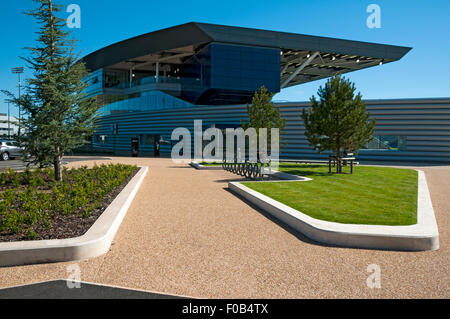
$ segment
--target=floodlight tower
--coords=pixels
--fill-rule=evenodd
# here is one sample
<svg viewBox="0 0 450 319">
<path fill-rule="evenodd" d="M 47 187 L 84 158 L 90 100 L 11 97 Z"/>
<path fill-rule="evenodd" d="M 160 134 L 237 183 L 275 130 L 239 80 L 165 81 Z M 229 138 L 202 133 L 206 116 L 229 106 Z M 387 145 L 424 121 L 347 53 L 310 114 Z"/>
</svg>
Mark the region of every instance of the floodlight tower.
<svg viewBox="0 0 450 319">
<path fill-rule="evenodd" d="M 12 68 L 12 74 L 18 74 L 18 78 L 19 98 L 19 123 L 18 134 L 20 138 L 21 128 L 21 107 L 20 103 L 21 93 L 21 74 L 24 73 L 24 67 L 16 67 Z"/>
<path fill-rule="evenodd" d="M 8 139 L 10 139 L 10 102 L 9 100 L 5 100 L 5 104 L 6 102 L 8 106 L 8 121 L 7 119 L 8 123 Z"/>
</svg>

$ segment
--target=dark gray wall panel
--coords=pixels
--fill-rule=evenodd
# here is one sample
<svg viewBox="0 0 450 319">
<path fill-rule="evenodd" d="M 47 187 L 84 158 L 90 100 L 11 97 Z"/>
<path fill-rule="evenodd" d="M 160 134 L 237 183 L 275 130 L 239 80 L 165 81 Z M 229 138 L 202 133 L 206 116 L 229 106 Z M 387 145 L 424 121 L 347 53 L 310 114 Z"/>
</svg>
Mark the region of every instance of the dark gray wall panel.
<svg viewBox="0 0 450 319">
<path fill-rule="evenodd" d="M 397 135 L 406 137 L 406 146 L 404 151 L 383 151 L 361 150 L 358 155 L 358 159 L 363 160 L 415 161 L 428 162 L 450 162 L 450 98 L 433 99 L 370 100 L 366 101 L 367 109 L 377 121 L 375 135 Z M 150 113 L 139 112 L 115 114 L 101 118 L 98 122 L 99 126 L 96 134 L 104 134 L 109 136 L 107 143 L 103 145 L 93 143 L 96 148 L 113 149 L 114 140 L 110 132 L 111 124 L 119 124 L 119 134 L 116 138 L 116 149 L 125 152 L 129 152 L 131 139 L 141 134 L 161 134 L 165 140 L 170 140 L 172 130 L 177 127 L 187 127 L 193 136 L 193 120 L 203 120 L 203 129 L 215 124 L 222 124 L 239 125 L 242 119 L 247 120 L 246 105 L 230 105 L 228 106 L 207 106 L 159 111 Z M 326 158 L 328 153 L 318 154 L 310 147 L 304 135 L 304 129 L 301 113 L 302 109 L 309 106 L 308 102 L 278 103 L 282 116 L 286 119 L 287 126 L 282 135 L 283 141 L 288 142 L 281 150 L 281 158 Z M 153 146 L 140 145 L 140 151 L 149 152 L 153 151 Z M 170 153 L 170 145 L 161 145 L 161 153 Z"/>
</svg>

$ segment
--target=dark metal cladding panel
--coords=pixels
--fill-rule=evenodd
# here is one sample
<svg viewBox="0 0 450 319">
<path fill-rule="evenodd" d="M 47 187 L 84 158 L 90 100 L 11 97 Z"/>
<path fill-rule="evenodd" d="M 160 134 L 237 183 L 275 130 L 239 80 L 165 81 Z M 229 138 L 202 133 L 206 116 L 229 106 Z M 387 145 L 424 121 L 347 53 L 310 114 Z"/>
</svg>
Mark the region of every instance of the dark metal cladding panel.
<svg viewBox="0 0 450 319">
<path fill-rule="evenodd" d="M 149 33 L 125 40 L 111 45 L 96 51 L 88 55 L 82 59 L 86 64 L 87 70 L 94 70 L 112 65 L 124 61 L 149 54 L 191 45 L 211 42 L 211 38 L 201 30 L 193 22 Z"/>
<path fill-rule="evenodd" d="M 368 150 L 360 151 L 356 158 L 360 160 L 419 161 L 424 162 L 443 162 L 450 163 L 450 125 L 439 125 L 434 130 L 429 127 L 430 119 L 422 118 L 422 114 L 415 114 L 415 123 L 411 125 L 404 125 L 399 122 L 387 131 L 383 124 L 380 115 L 390 115 L 389 111 L 393 109 L 399 110 L 409 115 L 409 106 L 417 107 L 421 104 L 423 114 L 431 114 L 435 107 L 450 110 L 450 98 L 441 98 L 439 99 L 417 99 L 371 100 L 365 101 L 368 110 L 376 118 L 380 120 L 375 129 L 375 135 L 397 135 L 406 137 L 406 149 L 401 151 L 384 151 Z M 177 127 L 187 127 L 192 133 L 194 120 L 203 120 L 204 129 L 215 123 L 217 127 L 232 127 L 240 125 L 242 119 L 247 121 L 247 111 L 245 105 L 223 105 L 221 106 L 205 106 L 149 112 L 122 113 L 101 118 L 98 122 L 99 126 L 96 134 L 111 134 L 110 128 L 112 124 L 119 123 L 121 133 L 117 136 L 116 143 L 118 149 L 126 153 L 129 149 L 131 138 L 144 134 L 161 134 L 165 140 L 169 140 L 173 129 Z M 301 116 L 301 110 L 309 106 L 309 102 L 293 102 L 291 103 L 276 103 L 280 108 L 282 117 L 286 119 L 286 127 L 281 136 L 288 143 L 281 148 L 281 158 L 288 159 L 326 159 L 327 153 L 320 155 L 310 147 L 304 135 L 305 130 Z M 110 137 L 106 144 L 94 144 L 94 147 L 112 150 L 114 139 Z M 140 145 L 140 150 L 149 152 L 153 150 L 153 145 Z M 170 153 L 170 145 L 161 146 L 161 153 Z M 407 117 L 404 122 L 409 122 L 411 118 Z M 376 110 L 381 111 L 376 114 L 371 112 Z M 420 124 L 422 120 L 426 125 Z M 438 123 L 440 119 L 435 119 Z"/>
<path fill-rule="evenodd" d="M 299 34 L 237 27 L 199 23 L 195 23 L 206 33 L 216 41 L 245 44 L 249 45 L 273 47 L 291 49 L 316 51 L 354 55 L 368 56 L 369 57 L 397 60 L 403 57 L 411 48 L 405 47 L 340 39 Z"/>
<path fill-rule="evenodd" d="M 389 60 L 397 60 L 403 57 L 411 48 L 405 47 L 339 39 L 265 30 L 209 24 L 192 22 L 161 30 L 152 32 L 116 43 L 94 52 L 83 58 L 89 70 L 94 70 L 120 62 L 160 51 L 215 41 L 219 42 L 287 49 L 304 50 L 364 56 Z"/>
</svg>

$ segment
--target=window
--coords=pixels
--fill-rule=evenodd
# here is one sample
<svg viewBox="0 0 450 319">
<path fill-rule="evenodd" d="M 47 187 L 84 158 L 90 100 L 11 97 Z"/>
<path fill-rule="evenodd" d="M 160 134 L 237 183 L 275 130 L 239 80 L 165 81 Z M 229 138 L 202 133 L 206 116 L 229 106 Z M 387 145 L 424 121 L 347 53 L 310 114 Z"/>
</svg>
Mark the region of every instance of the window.
<svg viewBox="0 0 450 319">
<path fill-rule="evenodd" d="M 406 142 L 406 137 L 404 136 L 379 135 L 378 135 L 375 135 L 372 140 L 363 147 L 363 149 L 372 150 L 378 150 L 395 151 L 404 150 Z"/>
<path fill-rule="evenodd" d="M 107 141 L 107 135 L 95 135 L 94 140 L 97 143 L 101 144 L 105 144 Z"/>
<path fill-rule="evenodd" d="M 271 48 L 264 48 L 216 43 L 211 43 L 211 87 L 220 89 L 241 90 L 253 92 L 257 90 L 263 85 L 271 92 L 278 92 L 280 88 L 280 72 L 279 68 L 280 58 L 279 50 Z"/>
<path fill-rule="evenodd" d="M 7 145 L 16 147 L 20 147 L 20 144 L 17 142 L 9 142 L 11 143 L 7 143 Z"/>
<path fill-rule="evenodd" d="M 123 88 L 127 87 L 128 83 L 128 75 L 126 72 L 120 71 L 116 71 L 108 70 L 104 72 L 104 87 L 107 88 L 117 87 L 118 88 Z"/>
<path fill-rule="evenodd" d="M 155 142 L 160 140 L 160 135 L 148 134 L 141 134 L 143 135 L 139 135 L 140 144 L 143 145 L 149 145 L 153 146 L 155 143 Z"/>
</svg>

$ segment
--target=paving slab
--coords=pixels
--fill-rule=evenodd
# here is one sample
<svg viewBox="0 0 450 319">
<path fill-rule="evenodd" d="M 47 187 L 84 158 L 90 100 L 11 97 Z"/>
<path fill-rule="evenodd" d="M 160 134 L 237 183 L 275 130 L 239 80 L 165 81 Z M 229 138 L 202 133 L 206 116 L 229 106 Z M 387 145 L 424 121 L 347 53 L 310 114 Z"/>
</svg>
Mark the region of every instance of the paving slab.
<svg viewBox="0 0 450 319">
<path fill-rule="evenodd" d="M 118 287 L 107 286 L 83 282 L 76 282 L 64 279 L 45 282 L 0 289 L 0 299 L 177 299 L 182 297 L 157 293 L 136 290 L 126 289 Z"/>
</svg>

